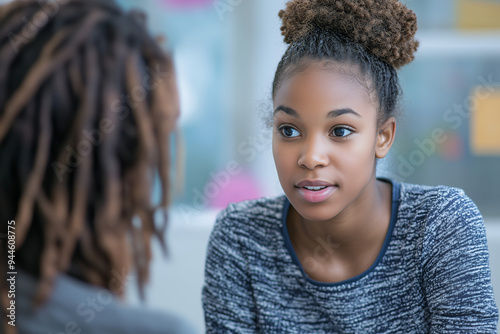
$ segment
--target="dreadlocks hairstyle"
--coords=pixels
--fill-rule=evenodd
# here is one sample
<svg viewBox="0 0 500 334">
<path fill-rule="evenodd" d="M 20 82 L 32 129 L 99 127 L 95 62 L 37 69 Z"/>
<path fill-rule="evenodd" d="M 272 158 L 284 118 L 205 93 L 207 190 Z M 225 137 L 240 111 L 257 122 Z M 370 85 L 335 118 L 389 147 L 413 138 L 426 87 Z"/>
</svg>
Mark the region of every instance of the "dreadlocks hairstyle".
<svg viewBox="0 0 500 334">
<path fill-rule="evenodd" d="M 278 66 L 273 84 L 272 93 L 273 98 L 284 79 L 302 68 L 310 61 L 321 60 L 356 66 L 363 82 L 368 82 L 370 90 L 375 93 L 378 101 L 379 124 L 395 114 L 400 91 L 397 69 L 413 60 L 419 43 L 414 38 L 417 29 L 416 14 L 396 0 L 294 0 L 288 2 L 285 10 L 280 10 L 279 15 L 283 23 L 281 29 L 285 42 L 290 44 Z"/>
<path fill-rule="evenodd" d="M 110 0 L 26 0 L 12 2 L 0 8 L 0 220 L 3 226 L 15 219 L 16 264 L 38 278 L 39 286 L 35 304 L 43 302 L 50 293 L 54 278 L 61 271 L 94 285 L 107 288 L 118 295 L 122 295 L 125 281 L 119 277 L 128 272 L 130 259 L 134 260 L 140 292 L 148 276 L 151 236 L 156 235 L 164 248 L 163 232 L 165 225 L 155 224 L 153 217 L 155 210 L 168 206 L 169 164 L 169 135 L 178 116 L 177 91 L 171 58 L 146 31 L 144 15 L 135 11 L 125 12 Z M 163 195 L 159 204 L 153 205 L 152 185 L 158 174 Z M 6 254 L 8 246 L 4 239 L 1 243 L 1 254 Z M 2 257 L 1 266 L 7 265 Z M 7 270 L 2 270 L 2 278 Z"/>
</svg>

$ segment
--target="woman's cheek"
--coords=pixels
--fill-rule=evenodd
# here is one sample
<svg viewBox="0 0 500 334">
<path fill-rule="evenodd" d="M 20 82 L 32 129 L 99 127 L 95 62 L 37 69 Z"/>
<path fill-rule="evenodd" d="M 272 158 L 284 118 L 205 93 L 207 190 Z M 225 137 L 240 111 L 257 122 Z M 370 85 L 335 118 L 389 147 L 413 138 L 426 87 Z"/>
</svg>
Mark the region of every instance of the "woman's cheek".
<svg viewBox="0 0 500 334">
<path fill-rule="evenodd" d="M 295 159 L 293 151 L 289 148 L 281 146 L 276 146 L 274 152 L 273 152 L 275 164 L 280 182 L 284 188 L 289 182 L 289 178 L 293 176 L 295 168 L 297 165 L 297 161 L 293 159 Z"/>
</svg>

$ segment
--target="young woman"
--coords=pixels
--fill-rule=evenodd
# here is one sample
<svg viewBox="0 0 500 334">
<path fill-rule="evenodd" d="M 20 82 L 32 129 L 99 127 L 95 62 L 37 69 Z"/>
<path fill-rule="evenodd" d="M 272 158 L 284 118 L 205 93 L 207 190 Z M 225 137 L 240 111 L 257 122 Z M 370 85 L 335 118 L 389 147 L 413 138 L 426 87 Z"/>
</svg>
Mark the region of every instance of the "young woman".
<svg viewBox="0 0 500 334">
<path fill-rule="evenodd" d="M 154 234 L 163 242 L 163 229 L 152 219 L 156 210 L 151 197 L 154 175 L 160 174 L 163 196 L 159 207 L 164 208 L 168 204 L 169 136 L 180 113 L 172 59 L 144 28 L 144 17 L 136 12 L 125 12 L 111 0 L 24 0 L 0 6 L 0 221 L 3 237 L 8 234 L 8 239 L 0 240 L 1 272 L 2 322 L 6 333 L 193 333 L 191 326 L 173 315 L 124 306 L 119 300 L 129 282 L 127 275 L 131 269 L 141 288 L 147 281 L 150 256 L 150 240 Z M 8 276 L 10 285 L 5 284 L 7 272 L 17 272 Z"/>
<path fill-rule="evenodd" d="M 397 69 L 411 61 L 418 45 L 414 38 L 417 27 L 415 14 L 396 0 L 292 0 L 280 14 L 283 21 L 282 32 L 289 47 L 278 66 L 273 86 L 273 152 L 279 179 L 286 196 L 232 204 L 219 215 L 209 242 L 203 298 L 208 333 L 451 333 L 496 333 L 498 312 L 494 301 L 483 220 L 474 203 L 459 189 L 441 186 L 435 187 L 399 183 L 394 180 L 376 178 L 376 162 L 387 155 L 395 137 L 397 104 L 399 92 Z"/>
</svg>

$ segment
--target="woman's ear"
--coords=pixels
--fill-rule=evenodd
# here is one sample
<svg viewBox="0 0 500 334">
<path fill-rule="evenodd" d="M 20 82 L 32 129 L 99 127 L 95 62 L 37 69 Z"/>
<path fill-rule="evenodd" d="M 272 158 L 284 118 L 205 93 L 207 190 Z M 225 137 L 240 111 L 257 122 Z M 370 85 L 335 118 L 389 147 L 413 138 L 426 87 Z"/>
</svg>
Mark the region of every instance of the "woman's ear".
<svg viewBox="0 0 500 334">
<path fill-rule="evenodd" d="M 385 121 L 380 127 L 378 132 L 376 145 L 375 152 L 377 158 L 381 159 L 385 157 L 389 151 L 393 143 L 395 137 L 396 131 L 396 121 L 394 117 L 391 117 Z"/>
</svg>

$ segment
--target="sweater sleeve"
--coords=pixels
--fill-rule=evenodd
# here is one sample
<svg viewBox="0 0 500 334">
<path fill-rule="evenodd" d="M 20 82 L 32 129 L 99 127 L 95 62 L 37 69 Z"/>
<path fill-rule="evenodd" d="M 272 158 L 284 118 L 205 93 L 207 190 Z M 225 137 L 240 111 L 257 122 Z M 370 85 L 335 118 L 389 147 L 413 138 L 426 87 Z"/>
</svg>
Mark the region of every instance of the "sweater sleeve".
<svg viewBox="0 0 500 334">
<path fill-rule="evenodd" d="M 231 206 L 218 216 L 209 241 L 206 260 L 204 285 L 202 291 L 202 297 L 206 327 L 206 333 L 214 333 L 221 334 L 228 333 L 249 334 L 258 333 L 255 317 L 255 305 L 250 286 L 250 282 L 247 273 L 247 261 L 237 232 L 238 220 L 234 213 L 231 215 Z"/>
<path fill-rule="evenodd" d="M 483 219 L 475 204 L 459 189 L 447 188 L 439 191 L 434 208 L 428 215 L 422 253 L 423 287 L 431 315 L 431 333 L 496 333 L 496 328 L 498 321 L 498 312 L 494 298 L 489 265 L 489 256 Z"/>
</svg>

